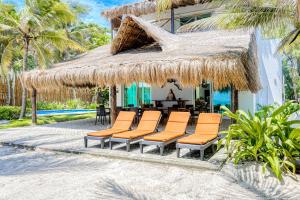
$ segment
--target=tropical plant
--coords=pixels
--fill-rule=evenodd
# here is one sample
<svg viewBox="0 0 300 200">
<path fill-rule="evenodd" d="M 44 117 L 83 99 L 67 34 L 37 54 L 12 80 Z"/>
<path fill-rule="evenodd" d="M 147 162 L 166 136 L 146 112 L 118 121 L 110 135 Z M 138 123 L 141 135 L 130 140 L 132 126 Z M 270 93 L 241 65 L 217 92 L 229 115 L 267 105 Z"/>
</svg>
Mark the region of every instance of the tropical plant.
<svg viewBox="0 0 300 200">
<path fill-rule="evenodd" d="M 19 107 L 9 106 L 1 106 L 0 109 L 0 120 L 8 120 L 17 119 L 19 114 L 20 114 L 21 111 Z"/>
<path fill-rule="evenodd" d="M 50 63 L 54 56 L 54 50 L 63 51 L 68 48 L 82 51 L 85 49 L 76 42 L 68 38 L 64 30 L 57 29 L 57 25 L 62 21 L 70 23 L 76 19 L 67 4 L 63 3 L 58 0 L 27 0 L 23 9 L 19 11 L 9 9 L 7 10 L 3 9 L 0 13 L 0 40 L 6 44 L 2 53 L 1 62 L 1 68 L 3 73 L 6 73 L 14 58 L 14 53 L 18 48 L 18 50 L 22 49 L 22 54 L 23 61 L 22 72 L 27 71 L 28 69 L 28 57 L 31 55 L 36 58 L 37 66 L 44 68 Z M 27 92 L 24 86 L 23 88 L 22 95 L 22 110 L 21 108 L 20 118 L 24 118 L 26 111 L 26 102 Z M 0 7 L 8 7 L 4 4 L 1 4 Z"/>
<path fill-rule="evenodd" d="M 235 123 L 230 126 L 228 130 L 223 132 L 225 136 L 219 143 L 219 147 L 224 144 L 227 151 L 229 160 L 233 160 L 235 164 L 245 161 L 255 161 L 262 164 L 264 170 L 269 166 L 279 180 L 282 180 L 282 172 L 295 174 L 295 160 L 299 158 L 300 154 L 300 129 L 294 127 L 300 124 L 300 120 L 291 120 L 291 117 L 300 110 L 300 105 L 291 101 L 289 101 L 281 106 L 275 105 L 267 106 L 263 107 L 253 115 L 240 110 L 235 113 L 231 112 L 227 107 L 221 107 L 225 111 L 224 115 L 229 117 L 235 120 Z"/>
</svg>

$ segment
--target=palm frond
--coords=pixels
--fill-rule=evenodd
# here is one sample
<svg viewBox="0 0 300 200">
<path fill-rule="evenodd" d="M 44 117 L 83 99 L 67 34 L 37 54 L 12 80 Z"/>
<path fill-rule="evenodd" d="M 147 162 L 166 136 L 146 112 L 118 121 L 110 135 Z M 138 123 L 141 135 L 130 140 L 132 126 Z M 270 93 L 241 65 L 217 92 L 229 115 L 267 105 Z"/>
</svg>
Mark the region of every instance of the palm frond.
<svg viewBox="0 0 300 200">
<path fill-rule="evenodd" d="M 5 47 L 2 53 L 1 60 L 1 70 L 2 74 L 7 74 L 9 66 L 11 65 L 13 59 L 14 45 L 15 40 L 14 42 L 14 40 L 10 40 L 6 46 Z"/>
<path fill-rule="evenodd" d="M 295 22 L 294 13 L 295 13 L 294 4 L 292 1 L 279 1 L 267 2 L 256 0 L 252 1 L 248 0 L 234 0 L 236 1 L 231 1 L 218 10 L 211 19 L 206 19 L 203 21 L 198 21 L 188 24 L 184 26 L 179 29 L 180 32 L 201 30 L 203 29 L 207 29 L 207 27 L 215 27 L 229 29 L 247 28 L 260 27 L 270 26 L 275 27 L 281 26 L 287 23 L 293 24 Z"/>
<path fill-rule="evenodd" d="M 51 44 L 61 52 L 69 48 L 69 49 L 81 51 L 81 52 L 85 51 L 85 47 L 84 49 L 81 45 L 74 41 L 68 38 L 65 32 L 61 30 L 62 31 L 46 31 L 41 34 L 39 38 L 40 39 L 42 43 L 47 44 L 45 43 L 49 43 Z"/>
<path fill-rule="evenodd" d="M 164 12 L 172 8 L 172 0 L 157 0 L 156 3 L 156 12 L 159 14 Z"/>
<path fill-rule="evenodd" d="M 46 56 L 45 52 L 42 45 L 39 45 L 36 41 L 32 41 L 32 47 L 36 53 L 37 63 L 38 61 L 38 66 L 43 69 L 45 69 L 47 67 L 48 61 L 48 56 Z"/>
</svg>

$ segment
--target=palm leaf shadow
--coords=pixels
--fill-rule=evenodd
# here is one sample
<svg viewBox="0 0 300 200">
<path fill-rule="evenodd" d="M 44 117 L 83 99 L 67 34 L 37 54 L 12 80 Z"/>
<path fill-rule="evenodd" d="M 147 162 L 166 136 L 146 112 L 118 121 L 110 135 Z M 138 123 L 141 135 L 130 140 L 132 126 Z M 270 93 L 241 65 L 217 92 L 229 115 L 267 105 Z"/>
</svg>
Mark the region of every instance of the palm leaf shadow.
<svg viewBox="0 0 300 200">
<path fill-rule="evenodd" d="M 101 188 L 101 189 L 96 191 L 95 194 L 96 195 L 95 198 L 98 199 L 118 199 L 123 200 L 127 199 L 134 200 L 152 200 L 152 198 L 133 190 L 133 189 L 121 185 L 115 181 L 111 179 L 102 179 L 101 182 L 98 182 L 97 189 Z"/>
</svg>

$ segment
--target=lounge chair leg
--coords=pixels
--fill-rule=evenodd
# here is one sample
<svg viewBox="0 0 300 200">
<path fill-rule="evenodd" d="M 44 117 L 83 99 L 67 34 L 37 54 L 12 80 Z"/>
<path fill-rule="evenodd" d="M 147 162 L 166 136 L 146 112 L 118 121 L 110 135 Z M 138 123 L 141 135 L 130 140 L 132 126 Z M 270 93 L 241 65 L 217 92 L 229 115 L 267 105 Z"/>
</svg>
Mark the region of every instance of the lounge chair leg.
<svg viewBox="0 0 300 200">
<path fill-rule="evenodd" d="M 200 150 L 200 159 L 203 160 L 204 160 L 204 150 Z"/>
<path fill-rule="evenodd" d="M 104 149 L 104 139 L 101 139 L 101 149 Z"/>
<path fill-rule="evenodd" d="M 164 150 L 164 145 L 160 146 L 160 154 L 162 157 Z"/>
<path fill-rule="evenodd" d="M 215 153 L 215 150 L 214 145 L 211 145 L 212 151 L 212 153 Z"/>
<path fill-rule="evenodd" d="M 143 145 L 144 144 L 140 143 L 140 153 L 144 154 L 143 153 Z"/>
<path fill-rule="evenodd" d="M 180 156 L 180 148 L 175 149 L 177 150 L 177 158 L 181 157 Z"/>
<path fill-rule="evenodd" d="M 87 137 L 84 137 L 84 142 L 85 148 L 87 148 L 88 142 Z"/>
<path fill-rule="evenodd" d="M 126 149 L 128 153 L 130 150 L 130 143 L 128 141 L 126 144 Z"/>
<path fill-rule="evenodd" d="M 112 149 L 112 141 L 109 141 L 109 147 L 111 151 Z"/>
</svg>

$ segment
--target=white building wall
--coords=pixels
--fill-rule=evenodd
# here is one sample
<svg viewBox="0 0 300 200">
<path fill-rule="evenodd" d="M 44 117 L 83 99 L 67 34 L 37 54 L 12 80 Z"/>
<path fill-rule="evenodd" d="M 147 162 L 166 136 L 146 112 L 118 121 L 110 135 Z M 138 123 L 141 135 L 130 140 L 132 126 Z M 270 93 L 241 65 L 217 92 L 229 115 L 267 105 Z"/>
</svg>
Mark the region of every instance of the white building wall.
<svg viewBox="0 0 300 200">
<path fill-rule="evenodd" d="M 124 87 L 122 85 L 118 85 L 117 88 L 117 106 L 119 107 L 123 106 L 123 101 L 124 91 Z"/>
<path fill-rule="evenodd" d="M 256 32 L 257 49 L 258 53 L 259 67 L 259 71 L 261 83 L 263 88 L 256 94 L 256 105 L 266 105 L 275 103 L 282 104 L 284 100 L 283 97 L 283 88 L 284 90 L 283 82 L 282 61 L 282 57 L 277 53 L 277 49 L 279 44 L 279 40 L 273 40 L 263 38 L 261 33 L 258 29 Z"/>
<path fill-rule="evenodd" d="M 256 109 L 256 104 L 255 106 L 256 99 L 256 95 L 248 91 L 243 91 L 238 93 L 238 109 L 242 110 L 246 112 L 249 112 L 254 113 Z"/>
<path fill-rule="evenodd" d="M 284 102 L 283 95 L 283 90 L 284 88 L 283 83 L 282 62 L 282 58 L 277 52 L 277 48 L 279 44 L 279 40 L 272 39 L 268 39 L 264 38 L 260 30 L 255 30 L 256 38 L 258 61 L 259 73 L 262 89 L 258 93 L 254 94 L 250 92 L 239 92 L 239 108 L 245 111 L 249 111 L 253 113 L 258 109 L 258 105 L 268 105 L 276 103 L 281 104 Z"/>
<path fill-rule="evenodd" d="M 185 104 L 194 104 L 194 89 L 192 88 L 184 88 L 181 90 L 180 90 L 172 83 L 167 83 L 163 88 L 155 86 L 152 87 L 152 100 L 166 100 L 166 98 L 169 93 L 170 89 L 172 89 L 175 95 L 176 99 L 182 98 L 180 99 L 184 100 L 190 100 Z M 165 107 L 170 107 L 174 104 L 177 104 L 177 102 L 163 102 Z"/>
</svg>

